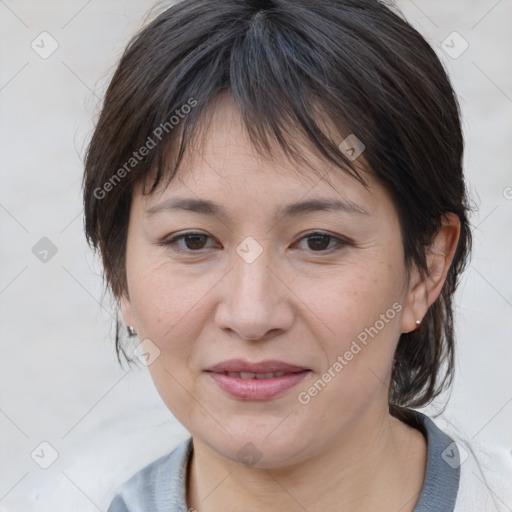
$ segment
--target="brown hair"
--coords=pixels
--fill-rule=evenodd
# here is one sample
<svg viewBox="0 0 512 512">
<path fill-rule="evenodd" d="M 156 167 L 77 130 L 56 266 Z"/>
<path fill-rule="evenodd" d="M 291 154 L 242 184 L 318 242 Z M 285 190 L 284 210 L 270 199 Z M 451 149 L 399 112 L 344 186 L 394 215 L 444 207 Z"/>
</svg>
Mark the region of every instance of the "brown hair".
<svg viewBox="0 0 512 512">
<path fill-rule="evenodd" d="M 398 211 L 407 269 L 412 264 L 427 273 L 425 253 L 439 228 L 443 213 L 454 212 L 462 222 L 459 242 L 441 294 L 428 311 L 419 329 L 401 335 L 396 352 L 389 397 L 390 406 L 419 407 L 425 405 L 451 384 L 454 368 L 454 332 L 452 298 L 471 249 L 467 196 L 462 169 L 463 144 L 457 99 L 441 62 L 423 37 L 396 12 L 378 0 L 183 0 L 164 11 L 136 35 L 128 45 L 110 82 L 101 112 L 86 155 L 84 181 L 85 229 L 88 243 L 101 253 L 107 284 L 116 299 L 126 292 L 125 254 L 131 197 L 135 185 L 154 177 L 151 193 L 164 176 L 172 181 L 186 149 L 220 93 L 229 93 L 234 97 L 251 140 L 259 152 L 271 153 L 270 139 L 277 141 L 283 152 L 301 160 L 301 146 L 288 134 L 299 131 L 323 157 L 365 184 L 354 162 L 339 147 L 321 128 L 318 111 L 341 128 L 339 133 L 354 134 L 365 144 L 364 157 L 372 174 L 388 191 Z M 123 353 L 119 319 L 116 324 L 116 350 Z"/>
</svg>

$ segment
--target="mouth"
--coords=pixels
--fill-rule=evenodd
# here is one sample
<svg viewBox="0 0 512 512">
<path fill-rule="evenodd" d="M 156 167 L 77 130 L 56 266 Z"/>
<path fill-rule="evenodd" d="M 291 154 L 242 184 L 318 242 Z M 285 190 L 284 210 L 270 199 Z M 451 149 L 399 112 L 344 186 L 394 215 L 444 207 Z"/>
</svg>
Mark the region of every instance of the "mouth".
<svg viewBox="0 0 512 512">
<path fill-rule="evenodd" d="M 218 389 L 231 398 L 247 401 L 248 400 L 258 401 L 275 399 L 283 395 L 299 384 L 305 377 L 311 373 L 311 370 L 302 370 L 291 372 L 268 372 L 264 373 L 248 372 L 216 372 L 206 371 Z"/>
</svg>

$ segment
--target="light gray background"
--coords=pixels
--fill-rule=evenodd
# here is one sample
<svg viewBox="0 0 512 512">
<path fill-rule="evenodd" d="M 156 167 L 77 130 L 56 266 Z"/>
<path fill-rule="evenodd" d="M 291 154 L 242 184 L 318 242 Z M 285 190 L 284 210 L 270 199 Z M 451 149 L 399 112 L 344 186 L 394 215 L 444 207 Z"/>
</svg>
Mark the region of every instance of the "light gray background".
<svg viewBox="0 0 512 512">
<path fill-rule="evenodd" d="M 0 405 L 0 510 L 83 511 L 106 510 L 115 488 L 140 467 L 176 446 L 187 434 L 161 402 L 145 369 L 127 371 L 118 367 L 113 346 L 113 323 L 108 302 L 101 304 L 102 286 L 100 266 L 86 245 L 82 227 L 81 182 L 83 156 L 102 97 L 115 64 L 129 38 L 141 26 L 151 1 L 0 1 L 0 136 L 1 158 L 0 219 L 0 323 L 2 347 Z M 475 241 L 474 257 L 457 294 L 457 378 L 444 417 L 463 431 L 469 439 L 512 447 L 512 208 L 511 135 L 512 117 L 511 0 L 415 0 L 400 0 L 398 6 L 436 50 L 449 70 L 462 107 L 466 144 L 465 168 L 478 213 L 472 217 Z M 60 45 L 53 54 L 44 60 L 30 46 L 46 30 Z M 42 237 L 48 237 L 59 250 L 46 264 L 36 258 L 31 249 Z M 51 449 L 38 447 L 45 440 L 60 454 L 55 463 L 45 470 L 35 463 L 50 462 Z M 459 52 L 465 43 L 453 33 L 458 32 L 470 47 L 456 59 L 445 51 Z"/>
</svg>

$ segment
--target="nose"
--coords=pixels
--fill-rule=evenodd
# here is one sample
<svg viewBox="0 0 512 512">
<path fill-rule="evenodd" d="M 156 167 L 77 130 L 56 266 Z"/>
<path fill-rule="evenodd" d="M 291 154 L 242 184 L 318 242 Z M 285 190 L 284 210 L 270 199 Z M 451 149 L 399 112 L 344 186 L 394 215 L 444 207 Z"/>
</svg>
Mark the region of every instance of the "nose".
<svg viewBox="0 0 512 512">
<path fill-rule="evenodd" d="M 283 276 L 279 276 L 267 255 L 269 251 L 265 249 L 254 261 L 246 260 L 238 254 L 234 254 L 232 271 L 222 280 L 221 299 L 215 314 L 215 323 L 220 329 L 234 331 L 242 340 L 264 340 L 283 332 L 290 328 L 293 322 L 293 307 L 289 299 L 294 296 Z"/>
</svg>

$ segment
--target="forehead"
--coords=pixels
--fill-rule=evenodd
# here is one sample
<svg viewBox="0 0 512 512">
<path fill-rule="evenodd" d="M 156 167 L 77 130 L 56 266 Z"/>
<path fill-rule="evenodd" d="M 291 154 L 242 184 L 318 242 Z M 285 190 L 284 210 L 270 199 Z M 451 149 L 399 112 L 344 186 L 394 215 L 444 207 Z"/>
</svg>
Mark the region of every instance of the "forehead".
<svg viewBox="0 0 512 512">
<path fill-rule="evenodd" d="M 259 151 L 252 141 L 231 95 L 220 95 L 205 122 L 200 123 L 196 133 L 189 143 L 179 168 L 170 182 L 164 176 L 159 185 L 145 200 L 149 205 L 173 191 L 201 194 L 219 193 L 230 194 L 243 191 L 247 194 L 261 195 L 263 190 L 266 195 L 275 199 L 297 197 L 314 190 L 318 195 L 343 195 L 348 201 L 351 197 L 371 196 L 377 185 L 369 172 L 363 155 L 352 163 L 367 183 L 367 187 L 354 177 L 350 168 L 343 169 L 321 156 L 313 149 L 310 140 L 297 130 L 287 134 L 293 141 L 292 147 L 299 148 L 299 157 L 287 155 L 275 141 L 272 145 L 270 153 Z M 328 120 L 322 123 L 323 131 L 335 140 L 343 138 Z"/>
</svg>

